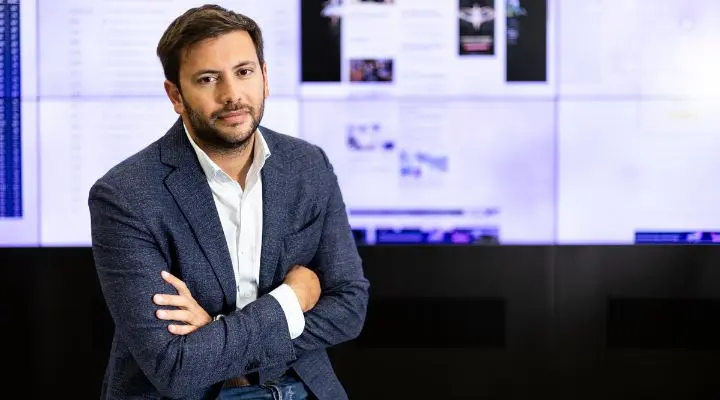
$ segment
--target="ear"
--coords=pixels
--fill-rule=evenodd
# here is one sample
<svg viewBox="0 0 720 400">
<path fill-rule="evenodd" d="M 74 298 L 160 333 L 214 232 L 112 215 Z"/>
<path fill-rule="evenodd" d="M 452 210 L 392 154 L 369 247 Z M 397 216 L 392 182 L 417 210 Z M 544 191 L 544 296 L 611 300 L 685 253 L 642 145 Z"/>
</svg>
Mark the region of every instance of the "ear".
<svg viewBox="0 0 720 400">
<path fill-rule="evenodd" d="M 174 109 L 177 114 L 183 114 L 185 110 L 184 105 L 182 100 L 182 96 L 178 87 L 173 83 L 168 80 L 164 80 L 164 88 L 168 97 L 172 103 Z"/>
<path fill-rule="evenodd" d="M 262 68 L 263 78 L 263 85 L 264 85 L 263 89 L 264 93 L 264 97 L 266 98 L 270 96 L 270 93 L 268 81 L 267 67 L 267 63 L 264 63 Z"/>
</svg>

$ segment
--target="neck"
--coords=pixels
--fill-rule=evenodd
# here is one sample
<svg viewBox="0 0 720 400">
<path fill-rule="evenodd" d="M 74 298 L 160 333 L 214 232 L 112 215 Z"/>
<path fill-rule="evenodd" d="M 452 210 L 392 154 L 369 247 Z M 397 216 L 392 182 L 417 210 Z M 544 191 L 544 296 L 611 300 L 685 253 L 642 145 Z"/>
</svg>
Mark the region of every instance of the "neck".
<svg viewBox="0 0 720 400">
<path fill-rule="evenodd" d="M 208 153 L 212 160 L 227 174 L 234 179 L 244 188 L 249 170 L 252 164 L 254 151 L 255 133 L 248 139 L 247 144 L 240 149 L 229 151 L 221 151 L 214 154 Z"/>
<path fill-rule="evenodd" d="M 253 160 L 256 133 L 256 130 L 248 139 L 245 145 L 241 147 L 233 149 L 227 149 L 219 148 L 202 142 L 192 131 L 190 133 L 196 143 L 221 170 L 234 179 L 244 188 L 248 172 L 252 164 Z"/>
</svg>

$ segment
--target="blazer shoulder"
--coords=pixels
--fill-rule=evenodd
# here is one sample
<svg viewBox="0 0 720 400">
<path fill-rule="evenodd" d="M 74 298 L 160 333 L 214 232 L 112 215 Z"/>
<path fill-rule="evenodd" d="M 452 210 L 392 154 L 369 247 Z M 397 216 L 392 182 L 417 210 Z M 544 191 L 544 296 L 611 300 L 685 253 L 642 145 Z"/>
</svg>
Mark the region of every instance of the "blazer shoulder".
<svg viewBox="0 0 720 400">
<path fill-rule="evenodd" d="M 163 165 L 160 160 L 159 140 L 137 152 L 129 156 L 112 167 L 97 180 L 94 184 L 105 183 L 129 189 L 139 186 L 144 186 L 153 181 L 154 176 L 159 176 L 159 173 L 164 170 Z"/>
</svg>

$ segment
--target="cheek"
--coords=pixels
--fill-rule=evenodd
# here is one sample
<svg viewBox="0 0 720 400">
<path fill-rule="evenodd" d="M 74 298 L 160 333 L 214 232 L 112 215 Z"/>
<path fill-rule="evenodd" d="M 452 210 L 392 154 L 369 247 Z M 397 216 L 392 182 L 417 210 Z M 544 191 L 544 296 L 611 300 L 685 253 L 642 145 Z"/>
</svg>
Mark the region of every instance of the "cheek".
<svg viewBox="0 0 720 400">
<path fill-rule="evenodd" d="M 188 112 L 192 112 L 198 114 L 204 118 L 208 118 L 217 110 L 213 108 L 214 103 L 210 100 L 196 97 L 193 98 L 188 100 L 187 99 L 185 104 Z"/>
<path fill-rule="evenodd" d="M 261 104 L 264 99 L 268 96 L 268 89 L 265 85 L 261 85 L 258 89 L 254 91 L 254 95 L 252 99 L 252 100 L 256 106 L 257 105 Z"/>
</svg>

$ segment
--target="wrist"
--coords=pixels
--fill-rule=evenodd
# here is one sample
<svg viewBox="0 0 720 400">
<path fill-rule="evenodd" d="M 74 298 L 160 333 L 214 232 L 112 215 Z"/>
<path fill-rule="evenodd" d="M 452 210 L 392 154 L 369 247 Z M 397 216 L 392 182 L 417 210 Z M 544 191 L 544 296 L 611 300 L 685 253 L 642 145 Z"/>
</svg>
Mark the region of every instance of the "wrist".
<svg viewBox="0 0 720 400">
<path fill-rule="evenodd" d="M 304 297 L 299 294 L 299 290 L 294 286 L 290 284 L 286 283 L 284 284 L 290 287 L 290 288 L 294 294 L 302 311 L 305 312 L 307 311 L 307 307 L 306 303 L 303 298 Z"/>
</svg>

